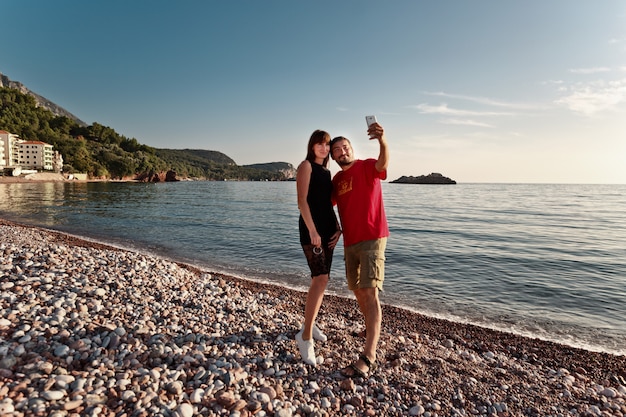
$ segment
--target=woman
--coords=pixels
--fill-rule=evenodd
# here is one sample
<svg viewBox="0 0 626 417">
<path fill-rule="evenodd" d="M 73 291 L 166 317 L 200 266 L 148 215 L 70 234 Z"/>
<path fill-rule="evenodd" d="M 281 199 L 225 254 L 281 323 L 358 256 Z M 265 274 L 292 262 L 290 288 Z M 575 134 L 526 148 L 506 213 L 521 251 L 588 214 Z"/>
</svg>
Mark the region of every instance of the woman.
<svg viewBox="0 0 626 417">
<path fill-rule="evenodd" d="M 306 159 L 298 166 L 296 179 L 298 206 L 300 212 L 299 223 L 300 241 L 311 272 L 311 283 L 307 296 L 305 310 L 305 318 L 303 326 L 296 336 L 299 349 L 304 362 L 313 365 L 317 364 L 314 349 L 314 340 L 326 341 L 326 337 L 314 323 L 317 316 L 329 278 L 333 252 L 341 233 L 331 199 L 332 189 L 331 175 L 328 168 L 330 149 L 330 135 L 326 132 L 317 129 L 311 136 L 308 143 Z"/>
</svg>

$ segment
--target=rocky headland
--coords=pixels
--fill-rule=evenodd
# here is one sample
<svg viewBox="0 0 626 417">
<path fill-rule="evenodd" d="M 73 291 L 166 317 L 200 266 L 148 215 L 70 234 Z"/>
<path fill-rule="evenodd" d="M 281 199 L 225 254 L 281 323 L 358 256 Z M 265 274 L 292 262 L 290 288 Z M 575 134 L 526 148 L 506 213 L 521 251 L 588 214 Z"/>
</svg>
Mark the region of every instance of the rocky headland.
<svg viewBox="0 0 626 417">
<path fill-rule="evenodd" d="M 622 416 L 626 415 L 626 357 L 588 351 L 468 325 L 439 320 L 387 305 L 383 307 L 383 325 L 377 371 L 367 379 L 344 379 L 337 371 L 355 360 L 364 342 L 358 334 L 363 322 L 354 299 L 326 296 L 317 322 L 328 336 L 327 343 L 316 342 L 317 367 L 302 363 L 294 338 L 302 319 L 306 294 L 296 290 L 220 275 L 146 254 L 126 251 L 69 235 L 0 220 L 0 416 L 110 416 L 177 416 L 375 416 Z"/>
</svg>

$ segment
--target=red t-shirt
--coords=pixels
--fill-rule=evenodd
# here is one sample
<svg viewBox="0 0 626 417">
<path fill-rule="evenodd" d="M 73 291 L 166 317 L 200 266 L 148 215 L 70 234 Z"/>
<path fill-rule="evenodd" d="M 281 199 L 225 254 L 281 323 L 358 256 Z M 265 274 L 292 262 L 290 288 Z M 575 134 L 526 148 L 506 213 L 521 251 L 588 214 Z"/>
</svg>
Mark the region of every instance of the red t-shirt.
<svg viewBox="0 0 626 417">
<path fill-rule="evenodd" d="M 375 166 L 376 162 L 375 158 L 366 160 L 356 160 L 348 170 L 338 172 L 333 179 L 333 198 L 337 205 L 343 231 L 344 246 L 349 246 L 364 241 L 377 239 L 390 236 L 384 208 L 382 195 L 381 180 L 387 179 L 387 171 L 378 172 Z"/>
</svg>

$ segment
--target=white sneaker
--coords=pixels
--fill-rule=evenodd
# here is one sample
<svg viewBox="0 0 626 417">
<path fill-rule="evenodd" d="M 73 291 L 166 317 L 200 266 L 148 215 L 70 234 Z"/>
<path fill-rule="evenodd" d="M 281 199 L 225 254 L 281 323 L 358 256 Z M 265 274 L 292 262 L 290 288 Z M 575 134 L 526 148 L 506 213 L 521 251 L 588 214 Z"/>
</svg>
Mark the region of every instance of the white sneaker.
<svg viewBox="0 0 626 417">
<path fill-rule="evenodd" d="M 327 341 L 327 337 L 322 331 L 322 330 L 318 328 L 318 326 L 314 323 L 312 331 L 312 335 L 315 340 L 318 340 L 322 342 L 326 342 Z"/>
<path fill-rule="evenodd" d="M 305 340 L 302 339 L 303 330 L 302 330 L 296 334 L 295 339 L 297 342 L 301 356 L 304 362 L 311 365 L 317 365 L 316 357 L 314 350 L 314 343 L 313 339 Z"/>
</svg>

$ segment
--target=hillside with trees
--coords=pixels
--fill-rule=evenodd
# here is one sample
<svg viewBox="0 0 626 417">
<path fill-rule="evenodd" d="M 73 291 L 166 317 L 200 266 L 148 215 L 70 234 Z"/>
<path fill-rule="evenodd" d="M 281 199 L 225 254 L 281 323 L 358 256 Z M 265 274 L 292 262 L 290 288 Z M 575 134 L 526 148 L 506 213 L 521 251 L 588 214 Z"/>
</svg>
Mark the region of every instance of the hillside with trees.
<svg viewBox="0 0 626 417">
<path fill-rule="evenodd" d="M 63 115 L 57 115 L 39 105 L 33 95 L 25 94 L 16 89 L 0 87 L 0 129 L 18 135 L 21 139 L 41 141 L 53 145 L 55 150 L 60 152 L 64 159 L 63 172 L 68 173 L 87 173 L 90 178 L 117 179 L 153 178 L 168 171 L 174 171 L 177 178 L 190 178 L 204 180 L 286 180 L 291 178 L 285 172 L 282 165 L 274 167 L 270 164 L 259 168 L 251 166 L 239 166 L 228 156 L 218 151 L 183 149 L 160 149 L 141 144 L 134 138 L 129 138 L 119 134 L 112 128 L 95 123 L 88 125 Z"/>
</svg>

